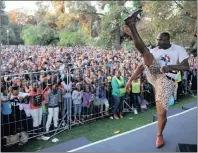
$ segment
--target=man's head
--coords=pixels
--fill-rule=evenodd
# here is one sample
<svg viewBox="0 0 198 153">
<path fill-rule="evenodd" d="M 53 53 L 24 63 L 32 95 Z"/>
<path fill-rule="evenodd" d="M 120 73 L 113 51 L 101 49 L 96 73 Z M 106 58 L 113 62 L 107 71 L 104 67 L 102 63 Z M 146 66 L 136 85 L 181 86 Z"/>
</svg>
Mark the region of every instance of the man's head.
<svg viewBox="0 0 198 153">
<path fill-rule="evenodd" d="M 162 32 L 158 34 L 157 39 L 157 45 L 159 48 L 160 49 L 168 49 L 170 46 L 170 34 L 167 32 Z"/>
</svg>

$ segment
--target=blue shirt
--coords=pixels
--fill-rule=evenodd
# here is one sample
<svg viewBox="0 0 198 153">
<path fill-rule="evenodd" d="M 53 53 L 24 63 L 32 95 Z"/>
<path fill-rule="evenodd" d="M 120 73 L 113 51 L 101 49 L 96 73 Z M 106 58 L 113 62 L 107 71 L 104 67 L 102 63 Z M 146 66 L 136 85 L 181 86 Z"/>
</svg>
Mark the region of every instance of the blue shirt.
<svg viewBox="0 0 198 153">
<path fill-rule="evenodd" d="M 100 88 L 99 93 L 101 99 L 105 99 L 106 97 L 106 87 L 103 88 L 105 89 L 101 89 Z"/>
<path fill-rule="evenodd" d="M 12 113 L 11 105 L 10 101 L 6 102 L 1 102 L 2 106 L 2 114 L 4 115 L 8 115 Z M 1 94 L 1 98 L 6 98 L 8 97 Z"/>
</svg>

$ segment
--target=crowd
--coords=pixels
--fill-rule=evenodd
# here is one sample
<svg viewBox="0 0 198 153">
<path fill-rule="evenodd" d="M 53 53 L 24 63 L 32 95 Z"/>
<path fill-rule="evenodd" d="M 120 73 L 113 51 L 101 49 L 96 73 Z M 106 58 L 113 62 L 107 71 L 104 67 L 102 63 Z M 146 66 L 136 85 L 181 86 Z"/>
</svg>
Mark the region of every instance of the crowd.
<svg viewBox="0 0 198 153">
<path fill-rule="evenodd" d="M 62 127 L 69 126 L 68 123 L 84 123 L 84 120 L 100 118 L 113 114 L 114 119 L 123 118 L 123 106 L 122 102 L 118 102 L 113 93 L 117 92 L 116 90 L 120 84 L 124 85 L 142 60 L 141 56 L 138 52 L 134 51 L 130 53 L 126 53 L 123 48 L 119 51 L 101 50 L 100 48 L 84 46 L 78 47 L 65 47 L 43 46 L 2 46 L 1 59 L 1 102 L 2 106 L 1 133 L 2 138 L 10 135 L 14 135 L 19 132 L 24 131 L 28 132 L 29 136 L 35 136 L 42 132 L 48 133 L 52 127 L 55 129 L 59 128 L 60 122 Z M 133 110 L 136 115 L 139 110 L 145 110 L 149 101 L 148 97 L 153 95 L 152 86 L 147 82 L 144 73 L 138 79 L 133 81 L 131 91 L 127 92 L 123 90 L 124 97 L 129 97 L 128 104 Z M 176 83 L 178 86 L 178 92 L 176 91 L 174 95 L 175 101 L 184 91 L 182 84 L 192 84 L 191 89 L 196 90 L 196 72 L 197 68 L 196 59 L 192 54 L 191 59 L 191 71 L 182 74 L 178 73 L 180 79 Z M 119 82 L 115 77 L 122 77 L 124 82 Z M 142 96 L 144 91 L 150 95 Z"/>
</svg>

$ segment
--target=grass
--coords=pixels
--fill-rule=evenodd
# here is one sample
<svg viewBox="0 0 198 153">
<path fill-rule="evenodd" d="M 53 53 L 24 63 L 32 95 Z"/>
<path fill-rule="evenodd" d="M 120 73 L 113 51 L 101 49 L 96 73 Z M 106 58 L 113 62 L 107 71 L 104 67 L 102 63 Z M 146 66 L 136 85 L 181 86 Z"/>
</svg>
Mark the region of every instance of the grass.
<svg viewBox="0 0 198 153">
<path fill-rule="evenodd" d="M 35 139 L 29 140 L 29 141 L 26 145 L 22 146 L 14 146 L 9 148 L 9 151 L 18 152 L 29 152 L 41 150 L 48 147 L 74 139 L 84 136 L 86 138 L 90 141 L 93 142 L 110 137 L 115 135 L 114 132 L 118 130 L 122 131 L 120 132 L 122 133 L 136 128 L 147 124 L 152 122 L 152 115 L 156 113 L 155 107 L 151 108 L 146 112 L 135 115 L 133 113 L 129 113 L 125 115 L 123 119 L 116 120 L 112 120 L 108 118 L 102 119 L 92 123 L 76 127 L 72 127 L 72 129 L 68 130 L 65 131 L 55 136 L 55 137 L 59 139 L 59 143 L 53 143 L 51 140 L 47 141 L 39 140 Z M 196 100 L 198 99 L 195 97 L 185 97 L 176 104 L 170 107 L 169 109 L 177 108 L 182 106 L 183 105 Z"/>
</svg>

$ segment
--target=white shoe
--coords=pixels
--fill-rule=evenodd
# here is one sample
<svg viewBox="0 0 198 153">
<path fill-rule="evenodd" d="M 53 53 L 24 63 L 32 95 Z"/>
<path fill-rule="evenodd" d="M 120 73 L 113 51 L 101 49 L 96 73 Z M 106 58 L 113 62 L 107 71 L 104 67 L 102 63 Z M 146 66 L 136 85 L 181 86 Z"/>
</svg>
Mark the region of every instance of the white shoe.
<svg viewBox="0 0 198 153">
<path fill-rule="evenodd" d="M 135 108 L 134 110 L 134 114 L 138 114 L 137 110 Z"/>
<path fill-rule="evenodd" d="M 64 122 L 66 121 L 63 121 L 62 126 L 64 127 L 66 123 Z"/>
</svg>

